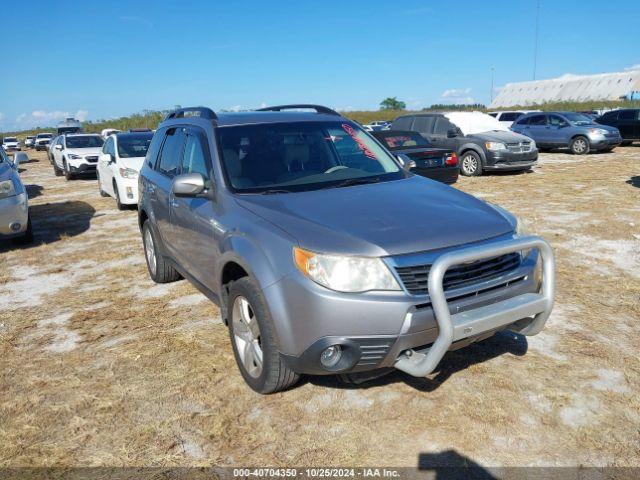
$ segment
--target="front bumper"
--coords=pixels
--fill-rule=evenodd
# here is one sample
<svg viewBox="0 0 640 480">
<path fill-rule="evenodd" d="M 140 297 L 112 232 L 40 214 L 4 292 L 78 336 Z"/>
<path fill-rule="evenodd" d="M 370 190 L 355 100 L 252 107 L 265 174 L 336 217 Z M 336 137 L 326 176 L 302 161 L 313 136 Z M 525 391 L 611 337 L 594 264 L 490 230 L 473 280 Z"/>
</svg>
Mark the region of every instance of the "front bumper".
<svg viewBox="0 0 640 480">
<path fill-rule="evenodd" d="M 594 150 L 606 149 L 615 147 L 621 144 L 623 140 L 621 136 L 617 135 L 618 136 L 593 136 L 589 137 L 590 144 L 590 148 Z"/>
<path fill-rule="evenodd" d="M 121 177 L 116 180 L 121 203 L 127 205 L 137 205 L 138 201 L 138 179 L 126 178 Z"/>
<path fill-rule="evenodd" d="M 547 243 L 535 237 L 526 237 L 455 250 L 442 254 L 433 265 L 434 277 L 429 277 L 429 295 L 411 295 L 405 292 L 373 292 L 365 294 L 345 294 L 328 290 L 303 277 L 289 276 L 264 290 L 273 317 L 276 321 L 276 332 L 283 359 L 295 372 L 313 374 L 347 373 L 392 367 L 424 376 L 421 355 L 430 356 L 429 369 L 435 355 L 438 363 L 444 352 L 487 337 L 500 330 L 510 329 L 526 334 L 536 334 L 550 312 L 553 298 L 553 257 Z M 528 248 L 534 249 L 516 270 L 486 282 L 462 289 L 443 292 L 437 271 L 443 274 L 449 266 Z M 321 351 L 335 343 L 343 346 L 343 359 L 332 370 L 321 367 L 319 360 Z M 542 296 L 535 271 L 539 250 L 542 254 L 544 267 Z M 412 367 L 405 361 L 407 350 L 412 352 L 411 361 L 419 365 Z M 424 354 L 422 349 L 438 344 L 434 354 Z"/>
<path fill-rule="evenodd" d="M 45 143 L 37 143 L 36 142 L 35 147 L 37 151 L 46 150 L 49 146 L 49 142 Z"/>
<path fill-rule="evenodd" d="M 502 151 L 488 152 L 486 156 L 486 164 L 483 168 L 486 170 L 519 170 L 529 168 L 537 164 L 538 156 L 538 149 L 534 149 L 529 152 L 522 152 L 518 153 L 507 151 Z"/>
<path fill-rule="evenodd" d="M 74 160 L 69 160 L 68 166 L 70 173 L 75 174 L 85 174 L 96 173 L 97 163 L 75 163 L 77 164 L 70 163 Z"/>
<path fill-rule="evenodd" d="M 28 222 L 28 203 L 26 193 L 22 193 L 11 197 L 0 199 L 0 237 L 5 238 L 20 236 L 27 230 Z"/>
</svg>

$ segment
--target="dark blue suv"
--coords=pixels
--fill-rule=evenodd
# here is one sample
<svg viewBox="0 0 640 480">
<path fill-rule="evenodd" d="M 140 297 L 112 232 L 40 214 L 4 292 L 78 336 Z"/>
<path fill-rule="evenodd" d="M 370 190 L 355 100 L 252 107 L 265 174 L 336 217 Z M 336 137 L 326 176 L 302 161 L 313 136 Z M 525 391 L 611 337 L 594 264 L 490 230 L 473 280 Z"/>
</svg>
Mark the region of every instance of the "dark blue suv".
<svg viewBox="0 0 640 480">
<path fill-rule="evenodd" d="M 531 113 L 523 116 L 511 125 L 511 130 L 534 139 L 539 149 L 568 148 L 572 153 L 577 155 L 586 154 L 592 151 L 610 151 L 622 142 L 622 138 L 618 129 L 610 126 L 596 124 L 594 120 L 583 114 L 572 112 L 547 112 L 543 113 Z"/>
</svg>

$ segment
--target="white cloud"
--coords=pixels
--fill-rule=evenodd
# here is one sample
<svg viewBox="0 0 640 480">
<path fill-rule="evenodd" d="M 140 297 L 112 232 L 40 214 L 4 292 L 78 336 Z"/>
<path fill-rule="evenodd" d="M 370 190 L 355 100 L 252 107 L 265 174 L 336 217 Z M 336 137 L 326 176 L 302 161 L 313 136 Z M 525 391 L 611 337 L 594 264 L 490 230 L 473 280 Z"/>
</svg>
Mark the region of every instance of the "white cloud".
<svg viewBox="0 0 640 480">
<path fill-rule="evenodd" d="M 445 90 L 441 96 L 443 98 L 456 98 L 460 97 L 467 96 L 471 93 L 471 88 L 468 88 L 464 89 L 449 89 Z"/>
<path fill-rule="evenodd" d="M 466 88 L 462 89 L 448 89 L 444 91 L 439 100 L 444 103 L 455 104 L 473 104 L 478 102 L 470 95 L 472 88 Z"/>
<path fill-rule="evenodd" d="M 44 126 L 51 125 L 70 117 L 75 118 L 80 121 L 84 121 L 88 118 L 89 111 L 80 109 L 75 112 L 62 111 L 54 110 L 56 111 L 34 110 L 30 114 L 24 113 L 20 114 L 16 119 L 16 123 L 20 124 L 21 127 L 36 126 Z"/>
<path fill-rule="evenodd" d="M 625 68 L 624 70 L 627 71 L 633 71 L 640 70 L 640 64 L 635 64 Z"/>
</svg>

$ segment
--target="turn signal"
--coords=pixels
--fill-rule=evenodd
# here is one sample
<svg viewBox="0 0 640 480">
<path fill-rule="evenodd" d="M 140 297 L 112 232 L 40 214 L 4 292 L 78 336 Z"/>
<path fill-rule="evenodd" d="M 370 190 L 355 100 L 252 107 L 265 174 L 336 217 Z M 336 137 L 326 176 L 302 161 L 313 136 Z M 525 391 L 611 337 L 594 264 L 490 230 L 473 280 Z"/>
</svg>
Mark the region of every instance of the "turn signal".
<svg viewBox="0 0 640 480">
<path fill-rule="evenodd" d="M 456 153 L 454 152 L 447 156 L 445 161 L 445 165 L 452 166 L 457 165 L 458 163 L 458 158 Z"/>
</svg>

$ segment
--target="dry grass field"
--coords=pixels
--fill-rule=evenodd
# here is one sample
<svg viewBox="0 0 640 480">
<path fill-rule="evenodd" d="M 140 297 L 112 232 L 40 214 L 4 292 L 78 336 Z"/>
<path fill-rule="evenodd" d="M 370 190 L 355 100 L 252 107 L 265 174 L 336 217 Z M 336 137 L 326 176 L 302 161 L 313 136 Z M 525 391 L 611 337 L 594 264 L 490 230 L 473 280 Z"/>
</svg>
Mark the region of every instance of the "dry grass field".
<svg viewBox="0 0 640 480">
<path fill-rule="evenodd" d="M 330 378 L 307 378 L 291 391 L 260 397 L 245 386 L 235 364 L 226 329 L 215 306 L 186 281 L 154 286 L 147 274 L 134 210 L 119 212 L 112 198 L 100 198 L 95 179 L 68 181 L 55 176 L 44 153 L 29 152 L 33 161 L 23 166 L 22 179 L 28 187 L 36 241 L 26 248 L 0 243 L 0 467 L 35 466 L 195 466 L 214 465 L 297 466 L 359 465 L 416 466 L 420 455 L 450 451 L 485 466 L 550 465 L 640 466 L 640 147 L 578 157 L 559 152 L 542 154 L 540 164 L 531 173 L 461 178 L 456 187 L 498 204 L 519 215 L 531 231 L 549 239 L 557 255 L 557 305 L 543 333 L 530 339 L 506 333 L 446 356 L 438 372 L 423 380 L 396 373 L 357 387 L 345 386 Z"/>
</svg>

